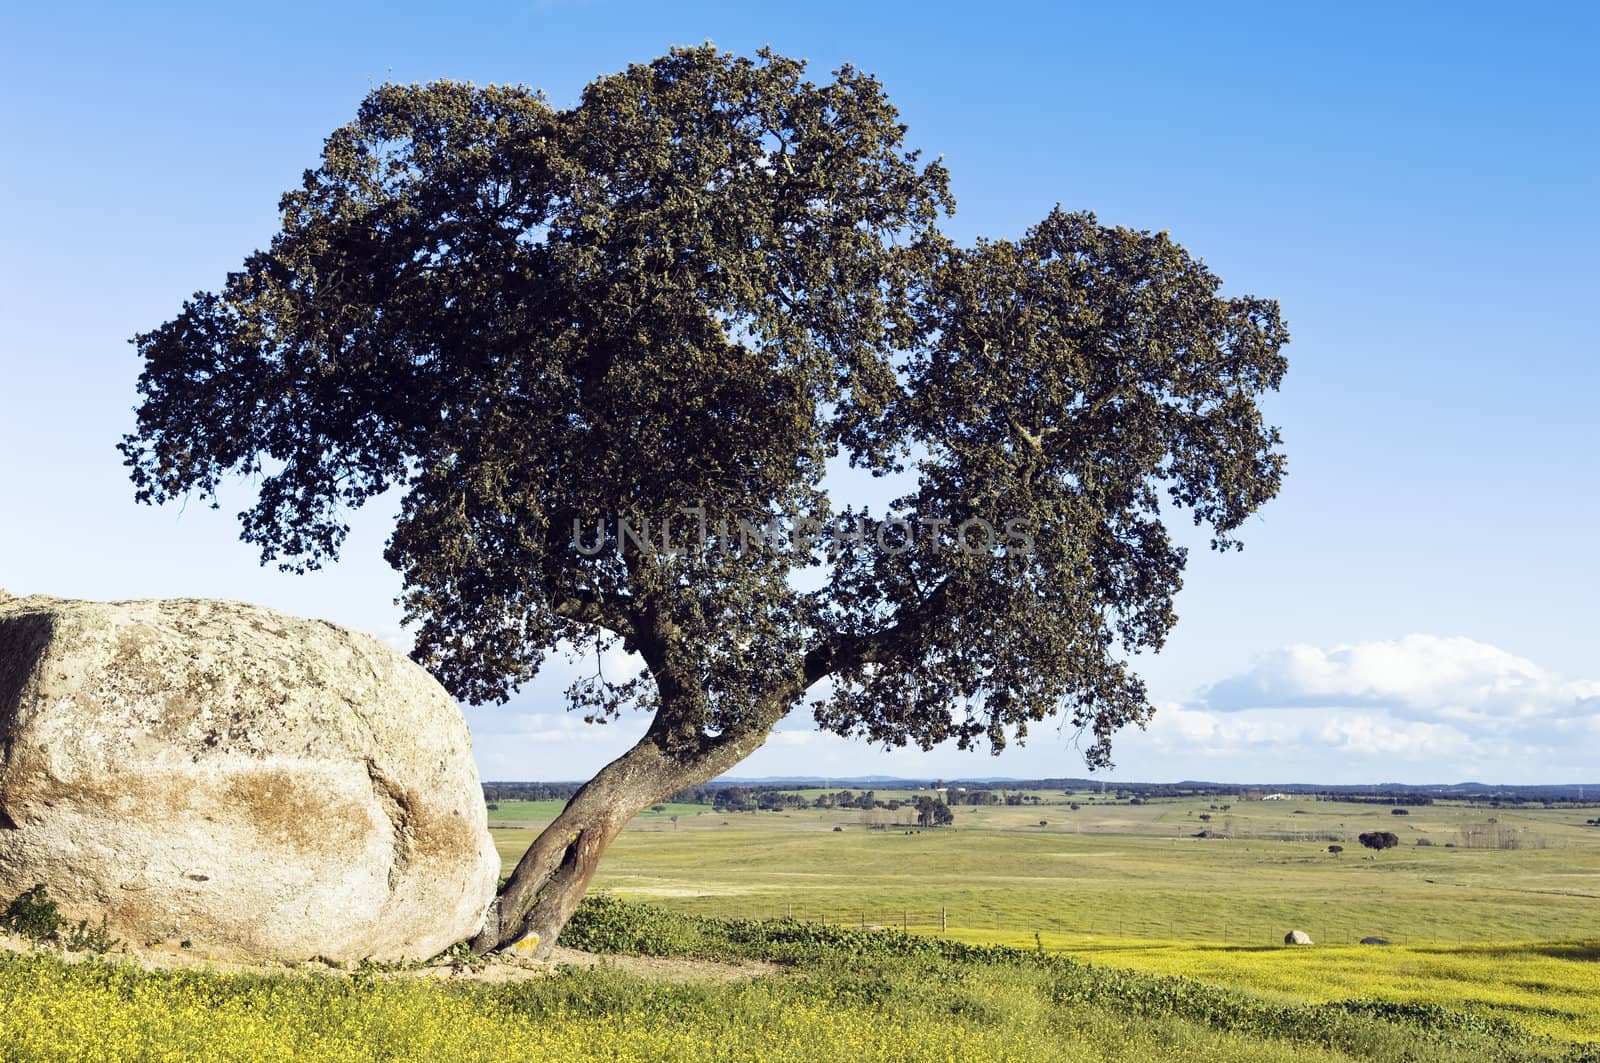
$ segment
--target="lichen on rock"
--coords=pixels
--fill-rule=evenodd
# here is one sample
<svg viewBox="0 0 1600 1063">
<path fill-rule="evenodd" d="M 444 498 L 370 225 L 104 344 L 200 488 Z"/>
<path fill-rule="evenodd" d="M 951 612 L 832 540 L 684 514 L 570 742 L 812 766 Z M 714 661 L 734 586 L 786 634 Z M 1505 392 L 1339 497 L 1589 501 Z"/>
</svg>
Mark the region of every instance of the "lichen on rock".
<svg viewBox="0 0 1600 1063">
<path fill-rule="evenodd" d="M 430 956 L 478 930 L 499 872 L 464 717 L 442 687 L 423 669 L 376 639 L 335 626 L 238 603 L 202 600 L 101 603 L 0 595 L 0 896 L 44 881 L 71 919 L 109 916 L 114 933 L 137 942 L 182 938 L 227 952 L 265 958 L 404 959 Z"/>
</svg>

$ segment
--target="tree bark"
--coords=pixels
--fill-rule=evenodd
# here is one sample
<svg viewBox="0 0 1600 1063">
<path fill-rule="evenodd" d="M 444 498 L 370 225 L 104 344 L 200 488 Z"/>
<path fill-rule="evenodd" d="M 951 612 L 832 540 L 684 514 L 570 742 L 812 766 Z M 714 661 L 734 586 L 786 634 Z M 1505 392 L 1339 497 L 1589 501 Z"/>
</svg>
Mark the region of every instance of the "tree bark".
<svg viewBox="0 0 1600 1063">
<path fill-rule="evenodd" d="M 742 760 L 763 743 L 771 725 L 740 735 L 703 739 L 678 752 L 670 752 L 660 715 L 649 731 L 633 748 L 606 766 L 574 795 L 559 815 L 532 843 L 488 910 L 483 928 L 470 944 L 477 954 L 509 948 L 545 959 L 587 889 L 605 849 L 638 812 L 681 790 L 707 781 Z"/>
</svg>

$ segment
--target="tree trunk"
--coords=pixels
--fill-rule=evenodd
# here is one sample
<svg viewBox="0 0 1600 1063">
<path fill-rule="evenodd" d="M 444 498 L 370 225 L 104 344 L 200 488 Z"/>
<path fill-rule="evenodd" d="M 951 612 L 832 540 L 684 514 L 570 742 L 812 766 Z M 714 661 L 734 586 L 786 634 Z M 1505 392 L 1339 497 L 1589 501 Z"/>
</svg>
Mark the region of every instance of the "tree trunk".
<svg viewBox="0 0 1600 1063">
<path fill-rule="evenodd" d="M 670 755 L 665 749 L 655 725 L 633 748 L 606 766 L 576 793 L 555 820 L 534 841 L 490 907 L 482 931 L 472 940 L 472 951 L 481 954 L 509 947 L 544 960 L 580 901 L 606 848 L 638 812 L 681 790 L 710 780 L 758 748 L 767 735 L 765 729 L 736 739 L 729 736 L 703 744 L 693 755 Z"/>
</svg>

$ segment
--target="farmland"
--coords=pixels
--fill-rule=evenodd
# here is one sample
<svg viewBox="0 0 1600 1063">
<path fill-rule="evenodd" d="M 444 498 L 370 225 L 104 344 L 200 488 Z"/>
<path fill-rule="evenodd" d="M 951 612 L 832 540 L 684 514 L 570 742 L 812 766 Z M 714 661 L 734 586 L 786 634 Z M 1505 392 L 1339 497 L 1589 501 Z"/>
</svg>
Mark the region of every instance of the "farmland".
<svg viewBox="0 0 1600 1063">
<path fill-rule="evenodd" d="M 621 836 L 603 862 L 594 888 L 682 912 L 722 917 L 795 919 L 851 926 L 893 926 L 968 942 L 1019 945 L 1152 974 L 1176 974 L 1279 999 L 1313 1003 L 1359 997 L 1473 1008 L 1567 1040 L 1600 1041 L 1600 847 L 1593 808 L 1432 803 L 1396 816 L 1387 805 L 1305 799 L 1274 801 L 1204 798 L 1118 802 L 1096 793 L 1038 793 L 1040 804 L 957 806 L 954 828 L 922 829 L 880 826 L 890 814 L 844 809 L 725 813 L 687 804 L 644 814 Z M 540 824 L 535 806 L 505 803 L 491 815 L 495 838 L 510 862 Z M 1369 854 L 1355 838 L 1381 829 L 1399 835 L 1399 847 Z M 1318 947 L 1286 950 L 1282 937 L 1292 927 L 1310 932 Z M 1355 944 L 1368 935 L 1392 941 L 1388 948 Z"/>
<path fill-rule="evenodd" d="M 1055 795 L 1040 805 L 957 807 L 953 829 L 873 828 L 892 814 L 849 809 L 716 814 L 706 806 L 681 805 L 642 814 L 607 853 L 594 887 L 703 914 L 738 916 L 794 915 L 850 922 L 931 924 L 944 908 L 949 927 L 1232 944 L 1272 944 L 1294 926 L 1330 943 L 1375 935 L 1400 943 L 1483 943 L 1513 940 L 1558 940 L 1600 936 L 1600 829 L 1585 823 L 1595 809 L 1494 809 L 1456 804 L 1421 806 L 1395 817 L 1388 806 L 1331 801 L 1225 801 L 1227 812 L 1210 799 L 1114 803 L 1087 794 Z M 508 868 L 559 803 L 504 803 L 490 815 L 495 837 Z M 1380 854 L 1367 853 L 1355 840 L 1360 832 L 1395 831 L 1402 844 Z M 1495 829 L 1522 846 L 1511 850 L 1469 847 Z M 1207 829 L 1223 837 L 1194 837 Z"/>
<path fill-rule="evenodd" d="M 1600 1039 L 1600 835 L 1592 808 L 1431 804 L 1406 810 L 1342 801 L 1205 798 L 1118 800 L 1112 795 L 1036 791 L 1009 804 L 958 805 L 953 828 L 894 826 L 907 810 L 838 808 L 736 813 L 686 801 L 643 813 L 608 853 L 595 889 L 560 940 L 595 964 L 533 971 L 452 952 L 425 964 L 224 973 L 204 965 L 171 968 L 25 947 L 0 950 L 0 1041 L 10 1059 L 372 1059 L 403 1060 L 521 1058 L 561 1060 L 1368 1060 L 1593 1062 Z M 504 859 L 510 863 L 560 802 L 496 800 L 489 816 Z M 1403 843 L 1372 854 L 1351 839 L 1384 829 Z M 1307 929 L 1319 943 L 1290 949 L 1280 942 L 1287 928 Z M 1389 938 L 1388 947 L 1352 943 L 1368 934 Z M 895 791 L 877 797 L 902 802 L 925 794 Z"/>
</svg>

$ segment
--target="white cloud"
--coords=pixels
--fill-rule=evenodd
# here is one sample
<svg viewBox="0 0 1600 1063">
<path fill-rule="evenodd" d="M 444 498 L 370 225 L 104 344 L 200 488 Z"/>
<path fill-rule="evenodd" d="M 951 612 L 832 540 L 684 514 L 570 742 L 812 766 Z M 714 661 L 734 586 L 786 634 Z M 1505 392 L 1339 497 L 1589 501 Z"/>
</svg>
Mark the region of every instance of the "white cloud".
<svg viewBox="0 0 1600 1063">
<path fill-rule="evenodd" d="M 1467 734 L 1452 725 L 1391 719 L 1382 713 L 1336 713 L 1325 721 L 1313 736 L 1320 746 L 1336 753 L 1391 757 L 1413 761 L 1432 761 L 1469 754 L 1475 749 L 1474 740 Z"/>
<path fill-rule="evenodd" d="M 1452 725 L 1397 719 L 1384 712 L 1367 709 L 1332 709 L 1312 715 L 1298 709 L 1267 708 L 1222 712 L 1173 704 L 1160 707 L 1149 729 L 1153 744 L 1163 752 L 1208 760 L 1220 758 L 1257 760 L 1264 769 L 1274 760 L 1331 754 L 1382 757 L 1410 761 L 1424 761 L 1467 754 L 1474 749 L 1474 738 Z"/>
<path fill-rule="evenodd" d="M 1600 681 L 1561 676 L 1497 647 L 1465 638 L 1414 634 L 1398 639 L 1320 647 L 1294 644 L 1263 654 L 1245 671 L 1212 684 L 1188 702 L 1160 706 L 1150 726 L 1147 749 L 1166 761 L 1206 766 L 1212 775 L 1254 779 L 1304 777 L 1304 781 L 1336 781 L 1353 773 L 1370 778 L 1449 781 L 1489 775 L 1502 782 L 1508 769 L 1523 778 L 1544 768 L 1573 772 L 1600 736 Z M 1123 741 L 1125 750 L 1144 743 Z"/>
<path fill-rule="evenodd" d="M 1317 708 L 1371 706 L 1413 719 L 1444 721 L 1500 721 L 1577 716 L 1600 712 L 1600 680 L 1568 679 L 1491 645 L 1465 638 L 1415 634 L 1395 640 L 1352 643 L 1326 649 L 1294 644 L 1261 656 L 1248 671 L 1215 684 L 1201 693 L 1200 703 L 1209 710 L 1230 711 L 1266 708 Z"/>
</svg>

